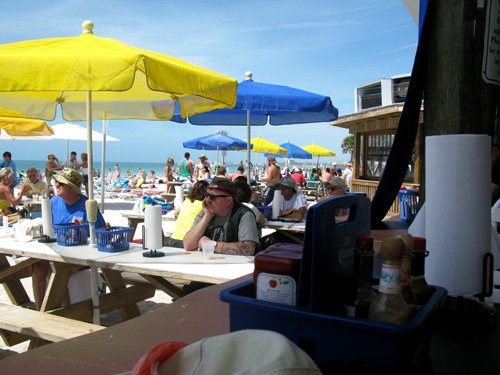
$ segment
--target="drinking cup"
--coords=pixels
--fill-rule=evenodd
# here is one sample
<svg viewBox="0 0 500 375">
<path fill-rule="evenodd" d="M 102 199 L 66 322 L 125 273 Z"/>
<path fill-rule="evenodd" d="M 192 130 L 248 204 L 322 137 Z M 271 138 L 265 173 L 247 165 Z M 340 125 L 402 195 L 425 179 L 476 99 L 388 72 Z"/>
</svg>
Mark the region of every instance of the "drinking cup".
<svg viewBox="0 0 500 375">
<path fill-rule="evenodd" d="M 204 240 L 201 242 L 202 248 L 202 250 L 203 254 L 209 257 L 214 254 L 216 242 L 211 240 Z"/>
</svg>

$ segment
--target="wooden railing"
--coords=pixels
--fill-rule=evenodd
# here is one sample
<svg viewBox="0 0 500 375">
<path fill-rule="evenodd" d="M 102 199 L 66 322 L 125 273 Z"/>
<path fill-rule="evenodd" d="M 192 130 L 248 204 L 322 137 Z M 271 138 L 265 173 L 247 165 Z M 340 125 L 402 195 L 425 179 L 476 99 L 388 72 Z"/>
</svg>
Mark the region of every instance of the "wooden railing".
<svg viewBox="0 0 500 375">
<path fill-rule="evenodd" d="M 378 185 L 378 181 L 365 180 L 357 179 L 352 179 L 350 183 L 350 191 L 355 192 L 361 192 L 365 193 L 370 200 L 372 199 L 375 194 Z M 389 209 L 389 214 L 399 215 L 400 212 L 399 207 L 399 201 L 397 197 Z M 404 186 L 408 189 L 415 189 L 419 188 L 419 184 L 414 184 L 404 183 Z"/>
</svg>

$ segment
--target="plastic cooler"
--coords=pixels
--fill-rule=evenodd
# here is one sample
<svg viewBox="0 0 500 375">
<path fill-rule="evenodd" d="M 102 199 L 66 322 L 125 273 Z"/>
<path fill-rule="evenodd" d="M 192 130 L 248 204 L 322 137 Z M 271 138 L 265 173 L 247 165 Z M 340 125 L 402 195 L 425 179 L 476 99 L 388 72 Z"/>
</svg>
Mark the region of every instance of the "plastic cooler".
<svg viewBox="0 0 500 375">
<path fill-rule="evenodd" d="M 398 196 L 399 199 L 400 215 L 401 220 L 408 221 L 413 221 L 417 213 L 418 207 L 418 192 L 415 190 L 408 189 L 406 190 L 400 190 Z"/>
<path fill-rule="evenodd" d="M 429 352 L 431 337 L 431 315 L 448 293 L 441 287 L 432 287 L 433 293 L 428 302 L 420 308 L 417 314 L 407 324 L 393 324 L 364 319 L 331 314 L 312 313 L 300 308 L 258 300 L 253 297 L 253 281 L 243 283 L 223 290 L 220 296 L 221 300 L 230 303 L 230 332 L 246 329 L 267 329 L 283 334 L 309 354 L 319 367 L 326 373 L 339 369 L 360 368 L 367 370 L 382 370 L 386 373 L 412 373 L 425 365 Z"/>
<path fill-rule="evenodd" d="M 96 230 L 96 239 L 97 247 L 99 251 L 108 252 L 118 252 L 130 249 L 129 248 L 129 243 L 131 242 L 133 233 L 133 228 L 127 227 L 111 227 L 107 229 L 102 229 Z"/>
<path fill-rule="evenodd" d="M 87 244 L 88 240 L 89 232 L 89 224 L 74 225 L 76 224 L 61 224 L 59 225 L 53 225 L 54 232 L 56 237 L 57 244 L 63 246 L 74 246 L 83 245 Z"/>
</svg>

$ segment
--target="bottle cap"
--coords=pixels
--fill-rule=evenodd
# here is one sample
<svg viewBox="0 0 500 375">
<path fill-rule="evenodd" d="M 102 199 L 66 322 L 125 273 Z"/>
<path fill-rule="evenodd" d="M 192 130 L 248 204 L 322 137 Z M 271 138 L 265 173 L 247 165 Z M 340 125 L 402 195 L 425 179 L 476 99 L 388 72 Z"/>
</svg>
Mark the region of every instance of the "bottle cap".
<svg viewBox="0 0 500 375">
<path fill-rule="evenodd" d="M 373 237 L 369 235 L 358 235 L 356 238 L 356 246 L 357 248 L 368 249 L 372 249 L 373 247 Z"/>
<path fill-rule="evenodd" d="M 416 252 L 422 252 L 426 251 L 426 238 L 422 237 L 413 237 L 414 243 L 414 247 L 413 251 Z"/>
</svg>

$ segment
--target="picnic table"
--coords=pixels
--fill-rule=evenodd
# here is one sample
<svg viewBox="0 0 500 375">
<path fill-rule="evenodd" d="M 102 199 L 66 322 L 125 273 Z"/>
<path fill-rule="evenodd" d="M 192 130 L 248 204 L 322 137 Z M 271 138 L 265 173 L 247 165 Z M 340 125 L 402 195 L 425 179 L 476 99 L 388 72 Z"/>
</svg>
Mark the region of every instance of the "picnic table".
<svg viewBox="0 0 500 375">
<path fill-rule="evenodd" d="M 275 220 L 269 220 L 264 224 L 264 228 L 273 229 L 287 237 L 297 243 L 302 244 L 305 231 L 305 221 L 298 222 L 294 222 Z"/>
<path fill-rule="evenodd" d="M 0 280 L 15 306 L 27 306 L 31 301 L 20 280 L 30 276 L 29 266 L 40 260 L 49 260 L 53 269 L 41 311 L 72 319 L 91 322 L 93 318 L 93 310 L 99 308 L 101 313 L 118 310 L 123 321 L 141 315 L 136 303 L 153 296 L 157 288 L 177 299 L 186 293 L 168 280 L 198 281 L 215 284 L 224 282 L 249 273 L 253 271 L 253 257 L 218 255 L 209 259 L 200 252 L 189 252 L 176 248 L 162 248 L 166 256 L 159 258 L 146 258 L 142 255 L 145 250 L 134 244 L 130 244 L 130 249 L 117 253 L 102 252 L 95 248 L 87 245 L 66 247 L 55 244 L 47 244 L 36 241 L 24 242 L 17 241 L 13 238 L 3 238 L 0 244 Z M 59 307 L 66 291 L 70 275 L 83 267 L 100 268 L 110 292 L 99 296 L 99 307 L 93 306 L 91 298 L 63 308 Z M 142 277 L 145 282 L 128 286 L 122 275 L 123 272 L 133 273 Z M 10 256 L 20 257 L 17 263 L 9 260 Z M 8 344 L 19 343 L 19 338 L 12 339 L 10 343 L 7 336 Z M 1 311 L 0 321 L 3 321 Z"/>
</svg>

